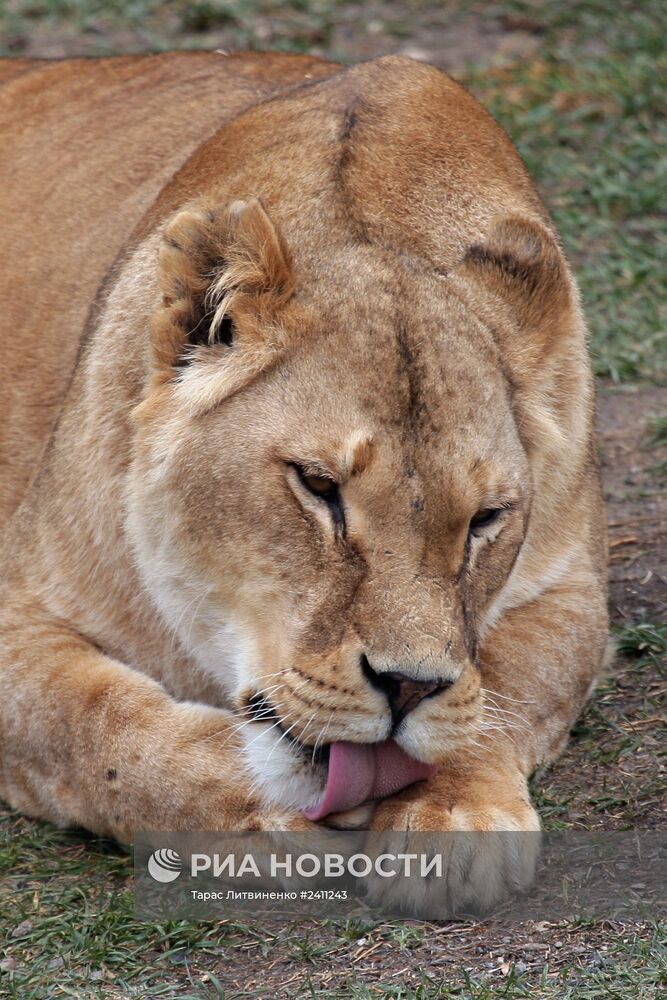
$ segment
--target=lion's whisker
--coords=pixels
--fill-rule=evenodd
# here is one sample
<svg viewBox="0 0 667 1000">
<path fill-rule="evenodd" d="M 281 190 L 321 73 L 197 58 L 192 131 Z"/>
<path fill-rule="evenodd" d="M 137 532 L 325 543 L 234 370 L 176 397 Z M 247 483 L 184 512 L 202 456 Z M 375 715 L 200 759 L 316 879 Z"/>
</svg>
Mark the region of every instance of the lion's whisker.
<svg viewBox="0 0 667 1000">
<path fill-rule="evenodd" d="M 270 752 L 266 760 L 266 764 L 269 763 L 273 755 L 284 738 L 288 736 L 291 731 L 298 724 L 295 721 L 287 730 L 283 731 L 280 737 Z"/>
<path fill-rule="evenodd" d="M 536 705 L 536 700 L 522 700 L 511 697 L 495 690 L 485 688 L 481 687 L 481 692 L 486 695 L 502 698 L 504 700 L 523 705 Z"/>
</svg>

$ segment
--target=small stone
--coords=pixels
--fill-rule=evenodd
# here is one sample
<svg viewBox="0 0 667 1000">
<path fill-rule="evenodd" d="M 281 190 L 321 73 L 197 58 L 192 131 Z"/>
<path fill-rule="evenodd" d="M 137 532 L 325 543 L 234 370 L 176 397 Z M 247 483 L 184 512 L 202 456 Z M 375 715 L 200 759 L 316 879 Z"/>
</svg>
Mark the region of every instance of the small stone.
<svg viewBox="0 0 667 1000">
<path fill-rule="evenodd" d="M 432 53 L 416 45 L 408 45 L 403 48 L 399 54 L 417 61 L 426 62 L 432 61 L 433 57 Z"/>
<path fill-rule="evenodd" d="M 56 970 L 64 966 L 64 960 L 60 957 L 56 957 L 48 962 L 47 969 L 50 971 Z"/>
<path fill-rule="evenodd" d="M 18 965 L 17 961 L 12 957 L 7 957 L 0 960 L 0 971 L 9 972 L 15 971 Z"/>
<path fill-rule="evenodd" d="M 25 920 L 15 927 L 12 933 L 12 937 L 16 938 L 28 935 L 33 929 L 33 923 L 29 920 Z"/>
<path fill-rule="evenodd" d="M 6 38 L 5 45 L 8 50 L 13 53 L 23 52 L 28 46 L 28 38 L 24 35 L 14 35 Z"/>
<path fill-rule="evenodd" d="M 174 952 L 170 957 L 171 964 L 186 964 L 188 957 L 188 952 L 184 950 Z"/>
</svg>

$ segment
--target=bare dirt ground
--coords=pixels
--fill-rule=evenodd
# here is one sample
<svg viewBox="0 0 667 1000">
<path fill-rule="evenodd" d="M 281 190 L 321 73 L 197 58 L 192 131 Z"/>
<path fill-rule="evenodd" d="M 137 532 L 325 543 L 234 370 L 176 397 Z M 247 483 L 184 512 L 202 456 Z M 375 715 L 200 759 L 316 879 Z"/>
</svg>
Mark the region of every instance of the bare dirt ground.
<svg viewBox="0 0 667 1000">
<path fill-rule="evenodd" d="M 629 386 L 621 388 L 602 388 L 598 398 L 599 430 L 602 446 L 602 467 L 610 530 L 610 607 L 613 618 L 619 625 L 642 617 L 654 620 L 664 620 L 667 609 L 667 489 L 656 469 L 667 457 L 667 447 L 648 448 L 646 426 L 651 420 L 667 413 L 667 388 Z"/>
<path fill-rule="evenodd" d="M 453 4 L 416 1 L 397 4 L 387 0 L 373 0 L 367 3 L 321 3 L 319 14 L 268 3 L 264 11 L 251 8 L 244 17 L 242 4 L 238 4 L 233 18 L 212 14 L 206 4 L 176 2 L 159 6 L 140 0 L 136 5 L 139 16 L 119 18 L 110 5 L 108 10 L 96 9 L 82 19 L 71 16 L 54 24 L 48 18 L 8 19 L 4 32 L 0 30 L 0 44 L 11 54 L 34 57 L 61 58 L 65 56 L 139 52 L 159 46 L 232 50 L 247 47 L 269 49 L 286 45 L 315 54 L 354 63 L 394 52 L 431 62 L 456 75 L 473 65 L 478 68 L 508 64 L 519 58 L 530 58 L 538 52 L 543 27 L 539 19 L 503 12 L 497 4 Z M 8 12 L 24 5 L 8 0 Z"/>
<path fill-rule="evenodd" d="M 609 936 L 622 935 L 629 940 L 641 926 L 608 920 L 587 928 L 563 922 L 532 921 L 522 924 L 485 921 L 476 924 L 451 922 L 439 925 L 406 923 L 399 938 L 392 924 L 378 925 L 332 947 L 329 928 L 299 926 L 302 944 L 301 955 L 294 942 L 294 928 L 269 929 L 258 927 L 255 938 L 239 937 L 238 951 L 232 946 L 215 975 L 230 997 L 267 997 L 290 1000 L 297 994 L 318 996 L 349 998 L 352 986 L 363 982 L 369 996 L 397 1000 L 403 997 L 419 997 L 419 988 L 431 987 L 427 997 L 438 997 L 437 988 L 451 982 L 452 975 L 463 971 L 476 984 L 481 977 L 489 987 L 512 980 L 512 970 L 527 983 L 533 981 L 535 992 L 506 993 L 468 992 L 442 992 L 442 997 L 482 998 L 502 996 L 541 996 L 540 986 L 548 987 L 565 974 L 571 997 L 578 997 L 577 986 L 590 985 L 590 976 L 610 962 Z M 304 952 L 317 955 L 318 949 L 326 951 L 326 968 L 302 960 Z M 616 996 L 620 1000 L 634 1000 L 642 995 L 630 986 L 626 995 L 597 992 L 596 997 Z M 263 961 L 262 950 L 270 942 L 271 961 Z"/>
</svg>

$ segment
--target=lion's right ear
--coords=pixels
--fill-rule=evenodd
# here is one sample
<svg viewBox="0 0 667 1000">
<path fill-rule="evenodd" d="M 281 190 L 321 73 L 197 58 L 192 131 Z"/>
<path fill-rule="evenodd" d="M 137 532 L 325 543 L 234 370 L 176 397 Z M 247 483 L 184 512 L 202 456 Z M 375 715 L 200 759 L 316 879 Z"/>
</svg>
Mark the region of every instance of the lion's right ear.
<svg viewBox="0 0 667 1000">
<path fill-rule="evenodd" d="M 256 353 L 275 329 L 274 316 L 293 293 L 293 277 L 288 254 L 281 238 L 259 201 L 235 201 L 222 210 L 204 207 L 187 209 L 178 213 L 166 227 L 160 252 L 159 277 L 162 301 L 153 321 L 153 349 L 154 371 L 158 381 L 172 379 L 175 371 L 200 358 L 209 356 L 208 347 Z"/>
</svg>

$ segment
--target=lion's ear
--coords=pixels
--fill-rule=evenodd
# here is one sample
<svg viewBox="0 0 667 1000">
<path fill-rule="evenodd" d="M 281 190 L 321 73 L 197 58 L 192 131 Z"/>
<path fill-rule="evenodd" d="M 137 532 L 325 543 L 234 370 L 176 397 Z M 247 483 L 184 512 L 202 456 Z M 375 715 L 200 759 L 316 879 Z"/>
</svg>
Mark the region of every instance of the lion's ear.
<svg viewBox="0 0 667 1000">
<path fill-rule="evenodd" d="M 510 384 L 519 433 L 529 454 L 539 445 L 546 456 L 552 448 L 566 448 L 574 426 L 586 426 L 586 412 L 590 405 L 590 390 L 584 321 L 579 310 L 575 287 L 562 252 L 551 233 L 539 224 L 520 217 L 507 217 L 494 222 L 484 241 L 469 247 L 460 266 L 451 276 L 463 278 L 465 295 L 491 332 L 497 345 L 503 370 Z"/>
<path fill-rule="evenodd" d="M 166 227 L 160 252 L 159 275 L 162 302 L 153 322 L 153 353 L 156 372 L 172 378 L 174 367 L 183 367 L 202 353 L 202 349 L 218 344 L 228 348 L 247 347 L 256 350 L 275 327 L 271 320 L 293 292 L 293 278 L 287 251 L 280 236 L 259 201 L 235 201 L 224 209 L 193 208 L 180 211 Z"/>
<path fill-rule="evenodd" d="M 508 217 L 494 221 L 484 241 L 470 246 L 465 254 L 460 271 L 462 277 L 477 282 L 483 282 L 496 301 L 500 320 L 505 317 L 514 334 L 506 333 L 504 346 L 509 354 L 525 359 L 529 366 L 542 363 L 561 344 L 563 336 L 572 328 L 574 302 L 572 286 L 561 251 L 548 231 L 532 221 L 517 217 Z"/>
</svg>

